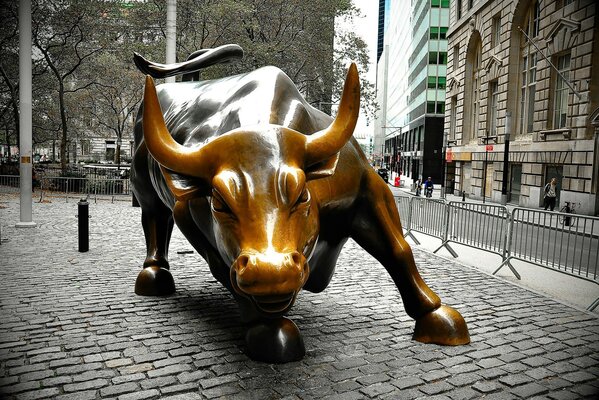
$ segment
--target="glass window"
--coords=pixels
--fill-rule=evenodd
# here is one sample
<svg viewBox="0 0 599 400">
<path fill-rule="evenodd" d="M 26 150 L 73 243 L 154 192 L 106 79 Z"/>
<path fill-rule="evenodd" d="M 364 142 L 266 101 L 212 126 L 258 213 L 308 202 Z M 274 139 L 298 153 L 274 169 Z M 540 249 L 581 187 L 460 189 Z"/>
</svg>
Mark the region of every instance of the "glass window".
<svg viewBox="0 0 599 400">
<path fill-rule="evenodd" d="M 451 99 L 450 120 L 450 132 L 449 136 L 454 140 L 455 140 L 456 134 L 455 129 L 456 131 L 457 111 L 457 96 L 453 96 Z"/>
<path fill-rule="evenodd" d="M 439 37 L 439 28 L 437 27 L 430 27 L 430 39 L 438 39 Z"/>
<path fill-rule="evenodd" d="M 461 0 L 457 0 L 456 5 L 456 10 L 457 20 L 461 19 L 462 15 L 462 2 Z"/>
<path fill-rule="evenodd" d="M 444 114 L 445 110 L 445 103 L 441 102 L 437 102 L 436 109 L 436 113 L 439 114 Z"/>
<path fill-rule="evenodd" d="M 536 91 L 536 73 L 537 59 L 536 54 L 531 54 L 522 58 L 521 78 L 520 105 L 520 134 L 530 133 L 533 132 L 534 112 L 534 99 Z"/>
<path fill-rule="evenodd" d="M 428 101 L 427 104 L 427 113 L 435 113 L 435 102 L 433 101 Z"/>
<path fill-rule="evenodd" d="M 431 0 L 431 7 L 440 7 L 441 3 L 441 0 Z"/>
<path fill-rule="evenodd" d="M 448 28 L 446 27 L 441 27 L 439 31 L 439 38 L 442 39 L 446 39 L 447 37 L 446 33 L 447 35 Z"/>
<path fill-rule="evenodd" d="M 489 135 L 493 136 L 497 135 L 497 118 L 498 96 L 498 81 L 494 80 L 489 82 L 488 111 L 488 127 Z"/>
<path fill-rule="evenodd" d="M 429 64 L 437 64 L 438 53 L 436 52 L 429 52 Z"/>
<path fill-rule="evenodd" d="M 453 69 L 455 72 L 458 68 L 459 62 L 459 47 L 457 44 L 453 49 Z"/>
<path fill-rule="evenodd" d="M 439 85 L 437 85 L 439 89 L 445 89 L 446 87 L 446 77 L 439 77 L 437 78 L 438 84 Z"/>
<path fill-rule="evenodd" d="M 557 58 L 556 68 L 560 72 L 555 74 L 554 109 L 554 114 L 553 125 L 555 129 L 564 128 L 566 124 L 568 105 L 569 86 L 565 83 L 569 78 L 571 55 L 568 53 Z"/>
<path fill-rule="evenodd" d="M 441 7 L 444 8 L 449 8 L 450 2 L 450 0 L 441 0 Z"/>
<path fill-rule="evenodd" d="M 492 22 L 491 43 L 492 48 L 495 48 L 500 42 L 501 21 L 501 17 L 502 16 L 498 15 L 493 18 Z"/>
<path fill-rule="evenodd" d="M 445 52 L 439 52 L 439 59 L 438 64 L 445 65 L 447 64 L 447 53 Z"/>
<path fill-rule="evenodd" d="M 436 87 L 436 77 L 432 76 L 429 76 L 428 79 L 428 88 L 431 89 L 435 89 Z"/>
</svg>

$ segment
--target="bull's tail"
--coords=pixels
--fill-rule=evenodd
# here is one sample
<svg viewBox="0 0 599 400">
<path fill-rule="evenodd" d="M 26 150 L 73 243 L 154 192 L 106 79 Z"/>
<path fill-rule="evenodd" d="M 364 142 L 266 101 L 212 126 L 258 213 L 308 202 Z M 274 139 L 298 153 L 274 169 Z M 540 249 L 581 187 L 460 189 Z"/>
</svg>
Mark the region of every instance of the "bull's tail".
<svg viewBox="0 0 599 400">
<path fill-rule="evenodd" d="M 217 64 L 230 62 L 239 59 L 243 58 L 243 50 L 239 45 L 233 44 L 230 44 L 211 49 L 203 49 L 193 52 L 186 61 L 178 63 L 168 64 L 162 64 L 153 62 L 146 59 L 137 53 L 134 53 L 134 62 L 138 69 L 143 73 L 151 76 L 154 78 L 165 78 L 183 74 L 182 81 L 188 81 L 199 80 L 199 71 L 204 68 Z"/>
</svg>

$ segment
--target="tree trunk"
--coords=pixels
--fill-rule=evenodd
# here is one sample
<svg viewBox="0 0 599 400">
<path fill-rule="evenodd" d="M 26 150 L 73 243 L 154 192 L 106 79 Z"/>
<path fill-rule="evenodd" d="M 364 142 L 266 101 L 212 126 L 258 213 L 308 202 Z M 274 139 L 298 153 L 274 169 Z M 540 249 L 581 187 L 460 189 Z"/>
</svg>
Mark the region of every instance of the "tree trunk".
<svg viewBox="0 0 599 400">
<path fill-rule="evenodd" d="M 62 133 L 60 143 L 60 152 L 61 166 L 61 170 L 63 174 L 67 171 L 67 163 L 66 150 L 68 133 L 67 124 L 64 95 L 64 85 L 62 81 L 59 84 L 59 105 L 61 120 L 61 129 Z"/>
</svg>

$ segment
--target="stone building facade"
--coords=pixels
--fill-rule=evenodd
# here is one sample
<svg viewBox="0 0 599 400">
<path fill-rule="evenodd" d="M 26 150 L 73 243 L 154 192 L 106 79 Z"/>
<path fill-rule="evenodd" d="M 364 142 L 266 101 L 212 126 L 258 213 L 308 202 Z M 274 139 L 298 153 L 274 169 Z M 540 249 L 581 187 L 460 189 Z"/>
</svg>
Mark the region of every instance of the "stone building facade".
<svg viewBox="0 0 599 400">
<path fill-rule="evenodd" d="M 447 181 L 452 182 L 454 191 L 476 198 L 487 198 L 497 202 L 505 201 L 522 206 L 537 207 L 543 203 L 543 186 L 554 176 L 558 179 L 559 204 L 569 201 L 577 203 L 578 212 L 597 216 L 599 212 L 599 139 L 592 122 L 599 105 L 599 37 L 597 9 L 599 5 L 595 0 L 456 0 L 451 2 L 448 41 L 447 85 L 444 129 L 448 134 L 446 155 Z"/>
</svg>

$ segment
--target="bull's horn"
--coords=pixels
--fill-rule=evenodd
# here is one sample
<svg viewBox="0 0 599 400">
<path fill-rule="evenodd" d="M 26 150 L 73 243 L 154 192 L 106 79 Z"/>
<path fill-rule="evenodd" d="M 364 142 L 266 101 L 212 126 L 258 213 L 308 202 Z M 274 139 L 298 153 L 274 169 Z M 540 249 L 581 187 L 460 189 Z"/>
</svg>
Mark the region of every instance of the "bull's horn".
<svg viewBox="0 0 599 400">
<path fill-rule="evenodd" d="M 175 141 L 169 132 L 164 120 L 153 79 L 149 76 L 146 76 L 143 110 L 143 131 L 145 143 L 150 153 L 157 162 L 163 166 L 178 173 L 194 176 L 202 177 L 206 171 L 202 163 L 203 158 L 202 153 L 202 148 L 192 148 L 184 146 Z"/>
<path fill-rule="evenodd" d="M 358 72 L 355 63 L 352 63 L 349 68 L 345 82 L 342 96 L 336 118 L 329 127 L 312 135 L 308 136 L 306 143 L 306 154 L 305 167 L 309 166 L 324 160 L 336 154 L 347 142 L 351 137 L 355 128 L 358 119 L 360 104 L 360 86 Z"/>
</svg>

